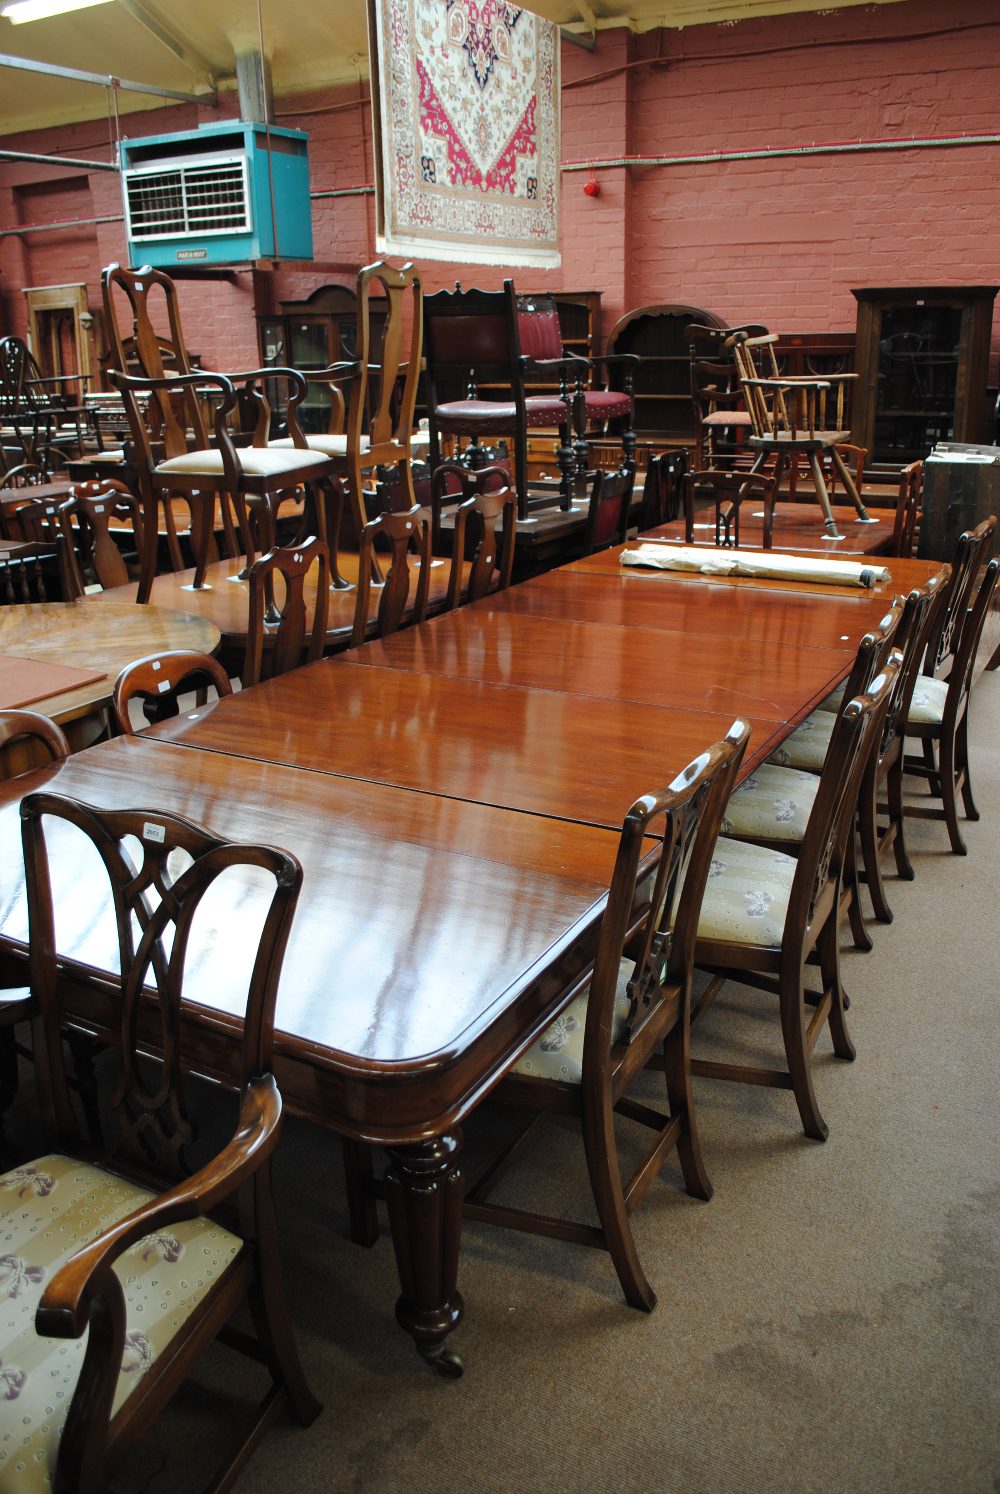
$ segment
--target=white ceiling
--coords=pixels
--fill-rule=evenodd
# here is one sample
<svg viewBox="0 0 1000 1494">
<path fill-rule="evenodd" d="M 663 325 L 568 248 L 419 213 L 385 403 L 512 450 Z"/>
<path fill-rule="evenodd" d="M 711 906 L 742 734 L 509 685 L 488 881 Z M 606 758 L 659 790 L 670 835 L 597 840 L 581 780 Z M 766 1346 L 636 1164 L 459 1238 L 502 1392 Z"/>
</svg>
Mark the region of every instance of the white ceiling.
<svg viewBox="0 0 1000 1494">
<path fill-rule="evenodd" d="M 88 10 L 16 26 L 0 16 L 0 52 L 192 94 L 235 88 L 235 53 L 258 48 L 258 21 L 256 0 L 117 0 Z M 366 0 L 260 0 L 265 52 L 270 56 L 275 93 L 283 95 L 356 80 L 367 73 Z M 579 32 L 625 24 L 645 30 L 828 8 L 829 0 L 534 0 L 531 9 Z M 0 135 L 66 122 L 107 117 L 109 90 L 95 85 L 0 67 Z M 119 90 L 119 112 L 149 108 L 165 101 Z M 871 4 L 873 0 L 840 0 L 840 6 Z"/>
</svg>

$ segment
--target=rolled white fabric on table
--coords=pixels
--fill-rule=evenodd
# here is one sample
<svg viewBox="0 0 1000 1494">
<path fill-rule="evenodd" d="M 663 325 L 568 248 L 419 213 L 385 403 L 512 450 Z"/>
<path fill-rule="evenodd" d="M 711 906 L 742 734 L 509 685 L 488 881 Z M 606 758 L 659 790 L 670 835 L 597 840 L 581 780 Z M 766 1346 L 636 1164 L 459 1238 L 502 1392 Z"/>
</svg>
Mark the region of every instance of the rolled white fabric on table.
<svg viewBox="0 0 1000 1494">
<path fill-rule="evenodd" d="M 650 543 L 622 552 L 621 565 L 697 572 L 708 575 L 744 576 L 802 581 L 867 588 L 891 579 L 891 572 L 882 565 L 844 560 L 792 555 L 780 552 L 756 550 L 729 550 L 710 547 Z"/>
</svg>

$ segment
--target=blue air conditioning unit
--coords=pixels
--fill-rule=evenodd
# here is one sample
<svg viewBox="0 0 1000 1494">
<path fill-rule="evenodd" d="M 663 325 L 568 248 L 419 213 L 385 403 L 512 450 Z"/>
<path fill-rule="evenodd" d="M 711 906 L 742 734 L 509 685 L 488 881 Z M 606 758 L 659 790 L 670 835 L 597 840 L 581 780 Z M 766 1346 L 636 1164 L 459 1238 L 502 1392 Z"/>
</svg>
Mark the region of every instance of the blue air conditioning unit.
<svg viewBox="0 0 1000 1494">
<path fill-rule="evenodd" d="M 130 264 L 168 268 L 187 263 L 213 265 L 268 259 L 312 259 L 313 253 L 306 133 L 239 120 L 188 131 L 121 142 L 122 184 Z"/>
</svg>

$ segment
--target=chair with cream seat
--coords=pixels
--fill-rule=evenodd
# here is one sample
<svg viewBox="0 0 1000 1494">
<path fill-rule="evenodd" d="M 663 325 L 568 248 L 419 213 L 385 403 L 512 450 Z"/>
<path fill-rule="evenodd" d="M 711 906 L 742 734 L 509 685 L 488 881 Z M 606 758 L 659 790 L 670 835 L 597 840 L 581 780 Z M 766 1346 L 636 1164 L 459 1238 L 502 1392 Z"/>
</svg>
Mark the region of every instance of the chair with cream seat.
<svg viewBox="0 0 1000 1494">
<path fill-rule="evenodd" d="M 269 1165 L 281 1131 L 283 1103 L 271 1072 L 275 992 L 303 874 L 296 859 L 272 847 L 229 843 L 185 819 L 153 810 L 99 810 L 45 790 L 27 795 L 20 805 L 26 875 L 35 1059 L 43 1124 L 51 1150 L 0 1178 L 0 1238 L 17 1287 L 8 1294 L 0 1338 L 10 1437 L 2 1448 L 12 1487 L 105 1490 L 115 1465 L 186 1379 L 207 1344 L 217 1337 L 266 1366 L 270 1382 L 244 1439 L 211 1487 L 226 1488 L 284 1400 L 298 1422 L 309 1425 L 320 1409 L 305 1381 L 286 1312 Z M 107 938 L 117 943 L 121 975 L 106 991 L 109 1024 L 119 1033 L 118 1080 L 109 1102 L 118 1120 L 118 1137 L 99 1159 L 83 1149 L 62 1063 L 54 901 L 81 867 L 91 880 L 102 865 Z M 180 1053 L 182 988 L 197 969 L 201 979 L 231 984 L 229 1009 L 243 1013 L 242 1034 L 232 1042 L 240 1111 L 232 1139 L 198 1165 L 192 1084 L 183 1082 Z M 228 898 L 240 906 L 240 953 L 218 910 Z M 252 1313 L 255 1336 L 229 1326 L 244 1301 Z M 147 1019 L 159 1036 L 162 1058 L 153 1057 L 144 1030 Z M 234 1199 L 223 1225 L 213 1215 Z"/>
<path fill-rule="evenodd" d="M 611 1254 L 627 1302 L 638 1309 L 651 1310 L 657 1300 L 640 1264 L 628 1219 L 675 1146 L 687 1192 L 706 1201 L 713 1191 L 701 1156 L 689 1071 L 689 1016 L 695 931 L 720 814 L 740 765 L 750 726 L 737 719 L 725 737 L 689 764 L 666 790 L 637 799 L 625 817 L 591 977 L 566 994 L 573 998 L 491 1093 L 491 1099 L 538 1112 L 505 1155 L 467 1192 L 465 1217 L 605 1249 Z M 507 1160 L 545 1113 L 576 1115 L 580 1119 L 589 1174 L 600 1225 L 596 1227 L 485 1201 Z M 629 1181 L 622 1180 L 615 1127 L 618 1115 L 652 1128 L 656 1135 Z M 647 1066 L 664 1075 L 668 1105 L 666 1114 L 627 1093 Z"/>
<path fill-rule="evenodd" d="M 826 762 L 797 855 L 722 834 L 716 842 L 701 911 L 695 955 L 696 965 L 712 977 L 693 1007 L 695 1028 L 727 979 L 767 992 L 778 997 L 785 1061 L 784 1069 L 699 1058 L 692 1059 L 693 1075 L 792 1090 L 806 1136 L 823 1141 L 829 1132 L 817 1102 L 812 1079 L 812 1051 L 823 1028 L 829 1026 L 835 1055 L 848 1061 L 856 1055 L 847 1030 L 839 958 L 839 928 L 843 869 L 865 763 L 883 727 L 899 665 L 892 657 L 864 694 L 851 699 L 837 718 Z M 821 991 L 812 993 L 806 986 L 807 963 L 813 955 L 819 967 Z"/>
<path fill-rule="evenodd" d="M 294 402 L 288 407 L 288 436 L 273 443 L 276 449 L 307 451 L 331 462 L 335 473 L 347 480 L 349 504 L 358 543 L 367 518 L 364 474 L 378 467 L 397 466 L 405 505 L 411 508 L 416 503 L 411 466 L 412 426 L 422 359 L 422 288 L 418 270 L 411 262 L 398 269 L 380 261 L 361 269 L 357 278 L 357 310 L 356 357 L 304 375 L 308 383 L 326 385 L 333 398 L 333 409 L 338 412 L 344 406 L 341 385 L 348 385 L 346 429 L 304 434 L 300 428 Z M 373 302 L 378 304 L 380 324 L 384 317 L 380 349 L 373 347 Z"/>
<path fill-rule="evenodd" d="M 958 821 L 958 797 L 960 793 L 966 817 L 976 821 L 980 817 L 972 794 L 968 748 L 968 713 L 977 651 L 996 588 L 1000 560 L 992 559 L 983 572 L 971 607 L 966 610 L 948 679 L 921 676 L 916 679 L 904 728 L 905 735 L 923 742 L 923 758 L 903 757 L 894 771 L 921 776 L 927 781 L 932 795 L 941 801 L 940 807 L 906 801 L 903 815 L 945 820 L 953 853 L 961 855 L 967 854 Z"/>
<path fill-rule="evenodd" d="M 192 546 L 195 559 L 194 588 L 202 586 L 212 550 L 215 497 L 228 494 L 236 506 L 244 548 L 252 558 L 253 538 L 244 508 L 248 496 L 273 505 L 287 492 L 320 483 L 334 472 L 334 462 L 323 454 L 305 449 L 282 449 L 268 442 L 269 411 L 260 389 L 261 380 L 283 378 L 288 384 L 290 417 L 307 392 L 304 377 L 292 369 L 252 370 L 231 375 L 193 370 L 187 355 L 175 285 L 165 273 L 147 266 L 134 271 L 113 263 L 102 272 L 105 319 L 115 365 L 108 377 L 123 396 L 134 444 L 143 517 L 143 540 L 137 601 L 149 601 L 157 568 L 158 503 L 176 495 L 185 498 L 191 507 Z M 254 389 L 260 415 L 251 446 L 236 447 L 227 420 L 237 405 L 237 382 Z M 158 303 L 166 313 L 177 369 L 164 368 L 161 338 L 154 332 L 153 319 Z M 206 396 L 212 404 L 215 446 L 210 445 L 204 410 Z M 128 374 L 129 357 L 142 371 Z M 123 344 L 133 338 L 128 355 Z"/>
</svg>

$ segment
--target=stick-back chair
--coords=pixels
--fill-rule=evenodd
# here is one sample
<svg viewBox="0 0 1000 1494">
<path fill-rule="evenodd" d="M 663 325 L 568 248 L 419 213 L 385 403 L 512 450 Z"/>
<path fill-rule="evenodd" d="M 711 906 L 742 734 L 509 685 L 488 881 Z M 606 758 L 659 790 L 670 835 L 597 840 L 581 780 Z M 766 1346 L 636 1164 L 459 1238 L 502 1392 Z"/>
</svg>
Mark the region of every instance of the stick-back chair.
<svg viewBox="0 0 1000 1494">
<path fill-rule="evenodd" d="M 260 381 L 282 378 L 289 384 L 289 411 L 306 396 L 306 383 L 294 369 L 256 369 L 229 375 L 192 369 L 186 350 L 175 283 L 163 272 L 146 266 L 134 271 L 113 263 L 102 272 L 105 319 L 115 364 L 108 377 L 123 396 L 135 448 L 140 494 L 143 505 L 143 544 L 137 600 L 148 602 L 156 573 L 159 500 L 183 496 L 191 507 L 196 589 L 202 585 L 212 549 L 216 494 L 229 494 L 236 505 L 244 548 L 252 558 L 254 540 L 242 505 L 249 494 L 275 504 L 285 492 L 322 481 L 334 468 L 328 457 L 306 450 L 280 449 L 268 444 L 269 413 Z M 229 427 L 229 417 L 237 405 L 237 382 L 252 388 L 261 411 L 251 446 L 236 448 Z M 157 304 L 166 317 L 177 368 L 167 371 L 153 323 Z M 210 443 L 203 405 L 207 395 L 213 408 L 214 446 Z M 138 374 L 125 372 L 130 363 L 123 342 L 134 337 L 132 356 L 142 369 Z"/>
<path fill-rule="evenodd" d="M 695 962 L 712 977 L 694 1005 L 693 1020 L 697 1025 L 728 978 L 778 997 L 786 1067 L 775 1068 L 709 1059 L 692 1059 L 692 1073 L 699 1076 L 792 1090 L 806 1135 L 822 1141 L 829 1133 L 814 1092 L 811 1055 L 820 1033 L 829 1025 L 835 1056 L 853 1060 L 855 1051 L 847 1030 L 839 957 L 840 890 L 848 841 L 852 834 L 861 776 L 872 745 L 881 732 L 899 666 L 891 656 L 884 670 L 861 696 L 851 699 L 840 715 L 797 857 L 722 834 L 716 842 L 700 917 Z M 816 953 L 822 990 L 812 994 L 805 986 L 806 963 Z"/>
<path fill-rule="evenodd" d="M 111 710 L 111 726 L 116 735 L 132 735 L 136 730 L 131 718 L 130 703 L 139 698 L 147 722 L 151 724 L 175 717 L 179 710 L 178 696 L 182 693 L 213 687 L 220 698 L 232 693 L 232 684 L 221 664 L 213 657 L 195 651 L 177 650 L 145 657 L 129 664 L 119 675 L 114 686 Z"/>
<path fill-rule="evenodd" d="M 702 1158 L 689 1073 L 689 1032 L 694 946 L 700 908 L 721 813 L 743 756 L 750 728 L 737 719 L 725 737 L 689 764 L 665 790 L 638 798 L 625 816 L 591 978 L 571 991 L 572 1000 L 491 1092 L 492 1099 L 536 1112 L 506 1154 L 467 1191 L 465 1216 L 603 1249 L 611 1254 L 626 1300 L 635 1308 L 651 1311 L 657 1299 L 639 1261 L 628 1218 L 675 1147 L 686 1189 L 695 1198 L 709 1200 L 713 1190 Z M 545 1113 L 575 1114 L 580 1120 L 589 1175 L 600 1224 L 596 1227 L 486 1201 L 514 1152 Z M 615 1124 L 618 1115 L 653 1129 L 654 1137 L 628 1182 L 622 1180 Z M 627 1095 L 647 1065 L 664 1074 L 667 1113 Z"/>
<path fill-rule="evenodd" d="M 352 647 L 363 643 L 367 637 L 387 637 L 406 623 L 420 623 L 427 617 L 431 567 L 431 513 L 429 508 L 416 505 L 407 512 L 385 513 L 365 525 L 361 538 L 355 613 L 351 639 Z M 390 564 L 383 583 L 376 617 L 373 624 L 369 619 L 377 541 L 387 542 L 390 548 Z M 415 581 L 413 600 L 410 601 L 411 584 Z"/>
<path fill-rule="evenodd" d="M 105 1490 L 115 1464 L 186 1378 L 204 1348 L 217 1335 L 262 1361 L 272 1381 L 221 1483 L 226 1487 L 284 1399 L 302 1425 L 319 1413 L 301 1370 L 284 1300 L 269 1163 L 281 1130 L 282 1101 L 271 1071 L 275 993 L 303 873 L 295 858 L 273 847 L 233 844 L 182 818 L 152 809 L 100 810 L 43 790 L 24 797 L 21 808 L 29 920 L 29 951 L 40 1108 L 52 1150 L 0 1178 L 0 1203 L 10 1250 L 24 1265 L 22 1286 L 0 1330 L 8 1400 L 16 1400 L 18 1454 L 60 1489 Z M 118 1137 L 99 1159 L 84 1150 L 62 1063 L 53 887 L 66 884 L 63 858 L 82 857 L 89 870 L 102 863 L 117 932 L 120 979 L 108 988 L 109 1020 L 118 1030 L 119 1078 L 110 1102 L 118 1122 Z M 216 899 L 239 899 L 244 961 L 216 961 L 213 979 L 233 982 L 234 1010 L 244 1005 L 242 1037 L 234 1041 L 240 1116 L 230 1141 L 198 1167 L 196 1125 L 181 1067 L 181 1000 L 190 968 L 228 935 Z M 230 1318 L 245 1300 L 251 1307 L 257 1337 L 229 1330 Z M 154 1057 L 140 1030 L 151 1015 L 160 1053 Z M 239 1205 L 221 1225 L 211 1216 L 230 1198 Z"/>
<path fill-rule="evenodd" d="M 774 348 L 778 335 L 751 338 L 739 331 L 726 340 L 733 352 L 744 397 L 752 420 L 751 448 L 758 453 L 752 470 L 760 471 L 773 459 L 773 474 L 778 490 L 787 465 L 803 455 L 810 469 L 828 533 L 833 537 L 838 534 L 832 512 L 823 466 L 823 455 L 827 455 L 862 521 L 869 518 L 852 476 L 838 447 L 849 440 L 849 432 L 839 427 L 837 417 L 843 417 L 843 381 L 856 375 L 831 375 L 825 378 L 781 376 Z M 828 397 L 833 390 L 835 409 L 828 410 Z M 834 424 L 827 426 L 828 415 L 833 417 Z"/>
<path fill-rule="evenodd" d="M 727 340 L 740 331 L 750 337 L 767 336 L 768 328 L 758 324 L 747 324 L 737 327 L 712 327 L 693 322 L 683 329 L 683 337 L 688 346 L 690 363 L 689 372 L 695 431 L 694 471 L 710 468 L 717 471 L 723 462 L 730 461 L 744 449 L 753 424 L 739 382 L 737 367 Z"/>
<path fill-rule="evenodd" d="M 311 536 L 299 545 L 275 548 L 255 561 L 249 571 L 249 619 L 245 654 L 241 675 L 243 689 L 321 658 L 326 642 L 330 584 L 329 548 L 323 541 Z M 280 577 L 284 595 L 278 607 L 274 578 Z"/>
</svg>

